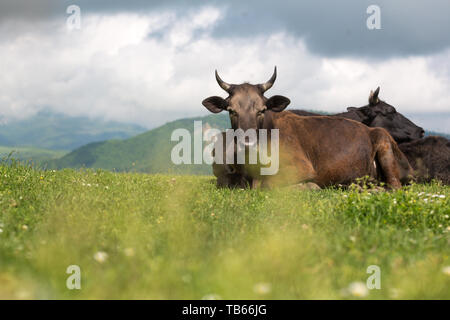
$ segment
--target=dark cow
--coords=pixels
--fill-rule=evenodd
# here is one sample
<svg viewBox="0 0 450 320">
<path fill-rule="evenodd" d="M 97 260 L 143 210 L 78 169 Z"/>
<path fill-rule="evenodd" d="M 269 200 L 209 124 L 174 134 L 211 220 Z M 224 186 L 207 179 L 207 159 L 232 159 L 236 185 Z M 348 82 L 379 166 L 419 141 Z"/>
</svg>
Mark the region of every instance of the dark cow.
<svg viewBox="0 0 450 320">
<path fill-rule="evenodd" d="M 209 97 L 202 102 L 207 109 L 214 113 L 228 110 L 233 129 L 279 129 L 280 143 L 280 168 L 278 174 L 271 176 L 260 176 L 258 166 L 238 165 L 240 174 L 244 172 L 252 178 L 252 186 L 270 187 L 280 185 L 289 185 L 307 182 L 313 182 L 322 187 L 341 184 L 347 184 L 362 176 L 379 177 L 393 188 L 400 188 L 401 181 L 406 181 L 412 172 L 408 162 L 386 130 L 381 128 L 370 128 L 358 122 L 339 117 L 319 116 L 305 117 L 296 115 L 290 112 L 282 112 L 290 102 L 288 98 L 277 95 L 267 99 L 264 95 L 265 91 L 272 87 L 276 78 L 276 67 L 274 73 L 267 83 L 256 85 L 246 83 L 238 85 L 228 84 L 221 79 L 216 70 L 216 79 L 219 84 L 229 95 L 226 99 L 217 96 Z M 255 146 L 247 145 L 250 149 Z"/>
<path fill-rule="evenodd" d="M 358 108 L 347 108 L 348 112 L 340 113 L 333 115 L 355 120 L 366 124 L 371 127 L 381 127 L 387 130 L 393 137 L 399 145 L 399 147 L 408 159 L 411 165 L 414 170 L 414 174 L 418 182 L 429 182 L 433 179 L 437 179 L 446 184 L 450 184 L 450 160 L 449 156 L 450 152 L 450 141 L 443 137 L 428 137 L 421 139 L 424 133 L 423 129 L 417 126 L 395 110 L 395 108 L 382 101 L 379 100 L 378 96 L 380 89 L 379 87 L 369 95 L 369 105 Z M 289 110 L 299 116 L 317 116 L 318 114 L 302 110 Z"/>
<path fill-rule="evenodd" d="M 444 137 L 436 136 L 428 136 L 428 137 L 399 145 L 400 150 L 405 154 L 414 170 L 418 182 L 430 182 L 433 178 L 442 181 L 445 185 L 450 185 L 450 141 Z"/>
<path fill-rule="evenodd" d="M 335 114 L 333 116 L 342 117 L 360 122 L 370 127 L 382 127 L 388 131 L 398 144 L 411 141 L 422 138 L 424 135 L 424 130 L 396 111 L 394 107 L 379 99 L 378 97 L 380 90 L 380 86 L 373 93 L 371 90 L 369 97 L 369 104 L 365 106 L 357 108 L 355 107 L 349 107 L 346 112 Z M 320 115 L 311 112 L 300 110 L 289 110 L 297 115 L 306 116 L 315 116 Z"/>
</svg>

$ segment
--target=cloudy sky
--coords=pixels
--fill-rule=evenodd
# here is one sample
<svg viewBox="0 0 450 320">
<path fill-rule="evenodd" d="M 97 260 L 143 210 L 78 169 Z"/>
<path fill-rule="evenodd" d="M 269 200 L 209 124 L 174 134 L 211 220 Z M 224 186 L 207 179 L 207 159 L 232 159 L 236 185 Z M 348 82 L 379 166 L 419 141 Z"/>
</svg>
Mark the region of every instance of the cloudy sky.
<svg viewBox="0 0 450 320">
<path fill-rule="evenodd" d="M 208 114 L 200 102 L 210 95 L 226 96 L 214 80 L 214 70 L 218 69 L 224 81 L 238 83 L 246 81 L 257 83 L 268 80 L 276 64 L 279 72 L 276 84 L 266 95 L 282 94 L 292 99 L 291 107 L 334 112 L 344 111 L 347 106 L 365 106 L 370 89 L 381 86 L 380 98 L 395 106 L 397 110 L 425 128 L 450 133 L 450 18 L 450 0 L 425 1 L 389 0 L 324 1 L 212 0 L 149 1 L 87 0 L 74 1 L 52 0 L 0 0 L 0 120 L 5 121 L 30 116 L 41 110 L 51 110 L 73 115 L 136 123 L 150 128 L 181 117 Z M 381 30 L 368 30 L 366 23 L 368 6 L 374 4 L 381 8 Z M 66 7 L 74 4 L 81 8 L 81 29 L 68 29 Z"/>
</svg>

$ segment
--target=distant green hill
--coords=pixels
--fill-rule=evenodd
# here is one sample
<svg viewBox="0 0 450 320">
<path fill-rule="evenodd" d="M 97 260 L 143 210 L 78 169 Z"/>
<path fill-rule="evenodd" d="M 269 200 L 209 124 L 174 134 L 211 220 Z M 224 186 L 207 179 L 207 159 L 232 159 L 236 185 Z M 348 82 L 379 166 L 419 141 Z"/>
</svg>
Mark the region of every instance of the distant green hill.
<svg viewBox="0 0 450 320">
<path fill-rule="evenodd" d="M 139 135 L 125 140 L 111 140 L 89 144 L 79 148 L 56 160 L 49 161 L 47 165 L 50 168 L 60 169 L 61 168 L 80 168 L 84 167 L 123 171 L 135 171 L 153 173 L 165 173 L 169 172 L 177 174 L 211 174 L 211 166 L 207 165 L 178 165 L 173 164 L 170 157 L 172 148 L 179 142 L 172 142 L 170 138 L 173 131 L 179 128 L 186 128 L 193 137 L 194 120 L 201 120 L 204 127 L 208 127 L 217 128 L 222 130 L 230 127 L 229 119 L 227 114 L 218 114 L 201 117 L 177 120 L 166 124 L 162 126 Z"/>
<path fill-rule="evenodd" d="M 113 139 L 122 139 L 134 136 L 145 131 L 146 129 L 137 125 L 120 123 L 93 119 L 86 117 L 74 117 L 45 111 L 23 120 L 14 121 L 4 124 L 0 124 L 0 146 L 17 148 L 18 147 L 29 147 L 42 149 L 61 150 L 72 150 L 88 143 Z"/>
<path fill-rule="evenodd" d="M 0 159 L 8 158 L 6 157 L 10 156 L 12 158 L 19 160 L 23 160 L 27 161 L 30 160 L 35 163 L 39 164 L 46 161 L 50 159 L 54 159 L 59 158 L 65 155 L 67 151 L 52 150 L 46 149 L 42 149 L 31 147 L 10 147 L 0 146 Z"/>
</svg>

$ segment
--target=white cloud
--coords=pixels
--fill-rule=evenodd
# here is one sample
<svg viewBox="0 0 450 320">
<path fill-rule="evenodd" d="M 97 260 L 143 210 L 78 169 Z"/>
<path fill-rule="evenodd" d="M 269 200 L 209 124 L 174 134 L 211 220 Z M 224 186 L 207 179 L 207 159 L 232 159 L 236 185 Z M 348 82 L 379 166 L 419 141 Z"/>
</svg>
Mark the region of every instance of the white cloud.
<svg viewBox="0 0 450 320">
<path fill-rule="evenodd" d="M 380 84 L 382 88 L 380 96 L 406 114 L 425 112 L 450 112 L 450 77 L 449 64 L 439 63 L 450 59 L 450 50 L 433 56 L 398 58 L 375 62 L 361 59 L 319 57 L 308 51 L 303 40 L 286 33 L 259 35 L 252 38 L 214 38 L 211 32 L 224 15 L 223 10 L 207 6 L 199 11 L 188 12 L 182 15 L 169 11 L 143 15 L 134 14 L 98 15 L 82 16 L 82 30 L 69 32 L 62 21 L 52 22 L 53 26 L 24 33 L 0 43 L 0 111 L 0 115 L 7 119 L 26 116 L 46 107 L 72 115 L 86 115 L 113 120 L 133 122 L 150 127 L 184 116 L 206 114 L 200 101 L 211 95 L 225 95 L 214 81 L 214 69 L 218 69 L 227 82 L 264 82 L 270 77 L 274 64 L 280 69 L 276 85 L 268 94 L 283 94 L 292 99 L 292 106 L 334 112 L 343 111 L 348 106 L 359 106 L 366 103 L 369 91 Z"/>
</svg>

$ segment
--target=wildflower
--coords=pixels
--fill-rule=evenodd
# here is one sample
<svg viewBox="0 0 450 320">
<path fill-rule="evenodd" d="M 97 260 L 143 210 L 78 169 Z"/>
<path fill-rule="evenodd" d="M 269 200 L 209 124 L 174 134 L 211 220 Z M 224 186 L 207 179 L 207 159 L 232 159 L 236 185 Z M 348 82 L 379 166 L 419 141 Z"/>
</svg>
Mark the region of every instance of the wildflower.
<svg viewBox="0 0 450 320">
<path fill-rule="evenodd" d="M 3 229 L 1 227 L 0 230 L 0 234 L 3 233 Z"/>
<path fill-rule="evenodd" d="M 100 251 L 94 254 L 94 258 L 97 262 L 101 263 L 105 262 L 108 258 L 108 254 L 106 252 Z"/>
<path fill-rule="evenodd" d="M 27 229 L 28 231 L 28 226 L 26 225 L 22 225 L 22 230 L 26 231 Z"/>
<path fill-rule="evenodd" d="M 446 266 L 442 268 L 442 271 L 445 275 L 450 276 L 450 266 Z"/>
<path fill-rule="evenodd" d="M 253 288 L 254 292 L 258 294 L 263 295 L 267 294 L 271 292 L 271 284 L 269 283 L 256 283 Z"/>
<path fill-rule="evenodd" d="M 365 283 L 360 282 L 354 282 L 350 284 L 348 288 L 348 293 L 353 296 L 356 297 L 366 297 L 369 293 L 369 292 Z"/>
<path fill-rule="evenodd" d="M 306 224 L 303 224 L 302 227 L 302 229 L 306 230 L 310 227 Z"/>
</svg>

